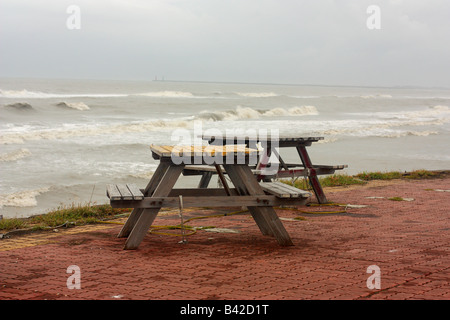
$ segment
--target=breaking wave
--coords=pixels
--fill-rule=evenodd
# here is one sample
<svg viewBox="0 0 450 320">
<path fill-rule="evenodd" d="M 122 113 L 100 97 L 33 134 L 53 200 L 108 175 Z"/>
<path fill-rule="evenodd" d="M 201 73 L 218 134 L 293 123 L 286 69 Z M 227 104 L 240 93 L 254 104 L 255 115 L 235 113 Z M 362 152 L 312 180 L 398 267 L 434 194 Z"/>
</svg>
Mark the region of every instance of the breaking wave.
<svg viewBox="0 0 450 320">
<path fill-rule="evenodd" d="M 82 102 L 75 102 L 71 103 L 65 102 L 61 102 L 57 104 L 55 104 L 59 107 L 66 108 L 83 111 L 88 110 L 90 110 L 89 106 Z"/>
<path fill-rule="evenodd" d="M 388 133 L 384 135 L 380 135 L 383 137 L 393 138 L 397 138 L 407 136 L 421 136 L 423 137 L 432 135 L 436 135 L 439 133 L 435 131 L 400 131 L 402 132 L 390 133 L 391 134 Z"/>
<path fill-rule="evenodd" d="M 399 112 L 385 113 L 385 116 L 395 119 L 412 119 L 410 120 L 417 119 L 442 119 L 442 116 L 446 117 L 450 117 L 450 107 L 441 105 L 435 105 L 437 106 L 430 107 L 424 110 L 415 111 Z"/>
<path fill-rule="evenodd" d="M 179 128 L 191 128 L 195 120 L 214 121 L 226 121 L 244 119 L 258 119 L 264 117 L 287 116 L 294 116 L 315 115 L 319 113 L 314 106 L 304 106 L 302 107 L 296 107 L 288 109 L 278 108 L 267 110 L 257 110 L 247 107 L 238 107 L 234 110 L 219 112 L 202 112 L 198 115 L 188 119 L 162 120 L 138 121 L 137 122 L 113 124 L 91 125 L 83 125 L 67 128 L 29 130 L 22 132 L 7 133 L 0 135 L 0 144 L 22 144 L 26 141 L 47 140 L 65 139 L 75 137 L 107 135 L 115 135 L 123 133 L 131 133 L 148 132 Z"/>
<path fill-rule="evenodd" d="M 33 108 L 30 104 L 26 103 L 19 102 L 17 103 L 9 104 L 5 105 L 5 109 L 6 108 L 13 110 L 26 111 L 33 110 Z"/>
<path fill-rule="evenodd" d="M 271 92 L 267 92 L 251 93 L 253 92 L 247 93 L 241 93 L 240 92 L 236 93 L 236 94 L 243 97 L 260 98 L 274 97 L 279 96 L 278 94 Z"/>
<path fill-rule="evenodd" d="M 86 93 L 70 94 L 48 93 L 37 91 L 30 91 L 23 89 L 25 90 L 0 90 L 0 98 L 26 98 L 31 99 L 60 98 L 86 97 L 98 98 L 107 97 L 125 97 L 129 94 L 94 94 Z"/>
<path fill-rule="evenodd" d="M 31 156 L 31 152 L 27 149 L 24 148 L 22 149 L 11 152 L 3 154 L 0 154 L 0 162 L 10 162 L 18 160 L 26 157 Z"/>
<path fill-rule="evenodd" d="M 413 120 L 411 121 L 405 121 L 377 122 L 360 123 L 360 125 L 356 126 L 350 122 L 342 123 L 340 124 L 341 128 L 337 127 L 321 131 L 320 134 L 333 137 L 342 135 L 362 137 L 367 137 L 371 136 L 374 137 L 397 138 L 407 136 L 427 136 L 440 134 L 436 131 L 427 130 L 423 131 L 411 130 L 406 130 L 394 129 L 396 128 L 408 126 L 418 126 L 441 125 L 446 122 L 442 120 L 422 121 L 417 121 Z M 334 126 L 336 126 L 335 122 Z"/>
<path fill-rule="evenodd" d="M 177 91 L 159 91 L 157 92 L 150 92 L 137 94 L 135 95 L 141 96 L 154 97 L 173 98 L 195 98 L 195 97 L 191 92 Z"/>
<path fill-rule="evenodd" d="M 0 195 L 0 209 L 6 206 L 13 207 L 32 207 L 37 206 L 37 202 L 36 197 L 43 193 L 48 192 L 50 188 L 40 188 L 42 189 L 29 190 L 8 194 Z"/>
<path fill-rule="evenodd" d="M 386 94 L 377 94 L 373 95 L 364 95 L 359 97 L 365 99 L 370 99 L 383 98 L 388 99 L 392 98 L 392 95 Z"/>
<path fill-rule="evenodd" d="M 76 127 L 38 130 L 33 130 L 25 132 L 4 134 L 0 136 L 0 144 L 22 144 L 26 141 L 49 140 L 63 139 L 77 137 L 108 135 L 115 135 L 123 133 L 133 133 L 157 131 L 164 129 L 171 129 L 179 127 L 187 127 L 192 123 L 182 120 L 173 120 L 171 121 L 159 120 L 116 124 L 90 125 L 89 126 L 81 125 Z"/>
<path fill-rule="evenodd" d="M 239 106 L 234 110 L 217 112 L 213 112 L 205 111 L 201 112 L 198 118 L 205 120 L 220 121 L 226 121 L 246 119 L 258 119 L 262 117 L 290 116 L 317 115 L 318 113 L 317 109 L 313 106 L 309 106 L 295 107 L 287 109 L 281 108 L 275 108 L 268 110 L 258 110 L 248 107 L 243 107 Z"/>
</svg>

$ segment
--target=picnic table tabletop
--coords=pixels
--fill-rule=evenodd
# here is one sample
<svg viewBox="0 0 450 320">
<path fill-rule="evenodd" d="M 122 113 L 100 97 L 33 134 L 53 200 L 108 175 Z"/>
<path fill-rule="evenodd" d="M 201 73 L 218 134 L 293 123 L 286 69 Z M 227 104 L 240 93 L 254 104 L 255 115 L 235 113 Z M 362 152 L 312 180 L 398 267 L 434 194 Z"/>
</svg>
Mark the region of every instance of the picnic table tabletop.
<svg viewBox="0 0 450 320">
<path fill-rule="evenodd" d="M 250 155 L 257 154 L 259 150 L 255 149 L 249 148 L 244 145 L 234 145 L 220 146 L 216 145 L 200 146 L 188 146 L 184 145 L 170 146 L 150 145 L 151 152 L 160 157 L 185 156 L 222 156 L 224 157 L 230 154 L 241 154 Z"/>
<path fill-rule="evenodd" d="M 310 145 L 314 142 L 316 142 L 324 139 L 324 137 L 302 137 L 292 136 L 262 135 L 241 135 L 221 136 L 207 135 L 205 134 L 200 136 L 204 140 L 208 141 L 211 145 L 219 145 L 232 144 L 243 143 L 249 146 L 255 146 L 259 142 L 260 142 L 266 145 L 270 145 L 274 142 L 278 143 L 279 147 L 293 146 L 301 144 L 305 145 Z"/>
</svg>

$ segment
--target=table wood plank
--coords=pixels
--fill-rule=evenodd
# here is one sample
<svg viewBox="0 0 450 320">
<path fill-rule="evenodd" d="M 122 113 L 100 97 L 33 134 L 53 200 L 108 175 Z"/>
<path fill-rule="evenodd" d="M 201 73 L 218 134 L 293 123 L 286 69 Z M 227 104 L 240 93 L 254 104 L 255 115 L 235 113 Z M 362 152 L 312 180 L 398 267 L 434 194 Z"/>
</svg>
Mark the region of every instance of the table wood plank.
<svg viewBox="0 0 450 320">
<path fill-rule="evenodd" d="M 107 196 L 108 196 L 110 200 L 114 201 L 115 200 L 121 200 L 122 198 L 121 194 L 117 188 L 116 185 L 112 184 L 108 184 L 107 187 Z"/>
<path fill-rule="evenodd" d="M 276 195 L 277 197 L 284 198 L 289 198 L 291 197 L 291 193 L 288 191 L 284 189 L 280 188 L 273 182 L 264 182 L 260 184 L 263 190 L 269 193 Z"/>
<path fill-rule="evenodd" d="M 142 200 L 144 199 L 144 195 L 140 190 L 135 184 L 128 184 L 126 185 L 131 194 L 132 194 L 133 200 Z"/>
<path fill-rule="evenodd" d="M 130 191 L 127 187 L 126 185 L 119 184 L 118 186 L 117 184 L 117 189 L 118 189 L 121 195 L 123 200 L 133 200 L 133 196 Z"/>
</svg>

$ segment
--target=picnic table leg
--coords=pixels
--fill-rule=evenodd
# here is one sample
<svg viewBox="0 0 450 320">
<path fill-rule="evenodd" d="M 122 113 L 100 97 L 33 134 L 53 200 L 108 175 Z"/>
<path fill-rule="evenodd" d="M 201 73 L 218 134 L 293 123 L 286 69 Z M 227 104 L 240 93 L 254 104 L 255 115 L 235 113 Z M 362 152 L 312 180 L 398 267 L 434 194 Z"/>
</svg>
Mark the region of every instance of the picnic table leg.
<svg viewBox="0 0 450 320">
<path fill-rule="evenodd" d="M 159 208 L 146 209 L 142 212 L 129 235 L 125 245 L 124 249 L 136 249 L 142 241 L 152 224 L 161 207 L 157 207 Z M 166 172 L 158 185 L 155 190 L 152 196 L 157 197 L 163 197 L 168 196 L 173 187 L 174 186 L 184 167 L 184 165 L 178 165 L 170 164 Z"/>
<path fill-rule="evenodd" d="M 269 206 L 265 207 L 248 207 L 252 215 L 263 234 L 273 235 L 277 240 L 280 245 L 287 246 L 294 245 L 290 237 L 276 213 L 273 207 Z M 246 165 L 224 165 L 225 169 L 230 177 L 233 183 L 240 192 L 244 192 L 250 195 L 264 195 L 264 192 L 255 178 L 250 168 Z"/>
<path fill-rule="evenodd" d="M 202 175 L 201 179 L 198 185 L 198 188 L 207 188 L 212 177 L 213 173 L 211 172 L 204 172 Z"/>
<path fill-rule="evenodd" d="M 167 170 L 169 166 L 169 162 L 160 162 L 160 163 L 152 176 L 150 181 L 145 189 L 144 194 L 145 198 L 151 196 L 160 182 Z M 117 237 L 119 238 L 128 237 L 128 236 L 139 218 L 144 210 L 140 208 L 134 208 L 132 211 L 125 224 L 122 228 Z"/>
<path fill-rule="evenodd" d="M 249 195 L 249 194 L 245 186 L 242 182 L 238 174 L 234 170 L 233 166 L 226 167 L 224 164 L 224 167 L 233 184 L 237 190 L 240 195 Z M 270 227 L 259 213 L 255 209 L 255 207 L 247 207 L 263 235 L 273 236 L 273 233 Z M 231 167 L 231 172 L 230 170 Z"/>
<path fill-rule="evenodd" d="M 328 202 L 321 186 L 315 170 L 313 167 L 312 163 L 308 154 L 305 146 L 301 145 L 300 145 L 296 147 L 299 155 L 304 166 L 308 171 L 308 177 L 311 184 L 314 192 L 317 199 L 320 204 L 324 204 Z"/>
<path fill-rule="evenodd" d="M 263 152 L 260 158 L 256 167 L 257 170 L 259 170 L 263 171 L 266 166 L 268 165 L 271 153 L 271 149 L 267 147 L 263 150 Z M 270 178 L 266 178 L 264 175 L 260 174 L 258 174 L 257 177 L 257 181 L 261 181 L 261 180 L 265 182 L 270 182 L 271 180 Z"/>
</svg>

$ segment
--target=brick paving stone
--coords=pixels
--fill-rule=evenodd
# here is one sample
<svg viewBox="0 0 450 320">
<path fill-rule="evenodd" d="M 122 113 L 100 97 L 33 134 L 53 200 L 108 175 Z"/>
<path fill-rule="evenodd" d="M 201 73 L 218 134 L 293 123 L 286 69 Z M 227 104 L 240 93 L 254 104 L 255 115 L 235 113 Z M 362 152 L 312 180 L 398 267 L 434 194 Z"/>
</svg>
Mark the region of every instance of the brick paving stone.
<svg viewBox="0 0 450 320">
<path fill-rule="evenodd" d="M 42 232 L 0 240 L 0 299 L 55 299 L 142 300 L 226 299 L 304 300 L 355 299 L 372 300 L 431 299 L 442 300 L 450 298 L 450 250 L 449 193 L 430 191 L 425 189 L 449 189 L 450 178 L 412 181 L 397 181 L 393 184 L 370 184 L 358 187 L 326 189 L 328 200 L 340 203 L 369 205 L 364 208 L 349 208 L 345 214 L 305 214 L 292 210 L 276 210 L 279 215 L 286 218 L 302 216 L 307 220 L 282 220 L 295 245 L 287 248 L 280 247 L 273 238 L 262 235 L 249 214 L 243 214 L 219 218 L 194 220 L 191 225 L 203 226 L 210 225 L 239 230 L 239 233 L 213 233 L 200 230 L 188 238 L 187 244 L 179 244 L 180 238 L 153 234 L 147 235 L 138 250 L 122 250 L 125 239 L 115 237 L 122 226 L 101 224 L 64 229 L 57 233 Z M 81 289 L 68 290 L 66 281 L 70 275 L 66 271 L 70 265 L 79 265 L 81 272 Z M 381 290 L 367 288 L 366 282 L 370 274 L 365 271 L 372 265 L 379 265 L 381 273 Z M 154 224 L 179 224 L 179 218 L 176 211 L 167 211 L 155 219 Z M 411 203 L 367 198 L 372 196 L 399 196 L 415 198 Z M 186 212 L 187 217 L 212 214 L 211 210 L 194 209 Z M 324 208 L 307 207 L 300 210 L 319 211 Z"/>
</svg>

